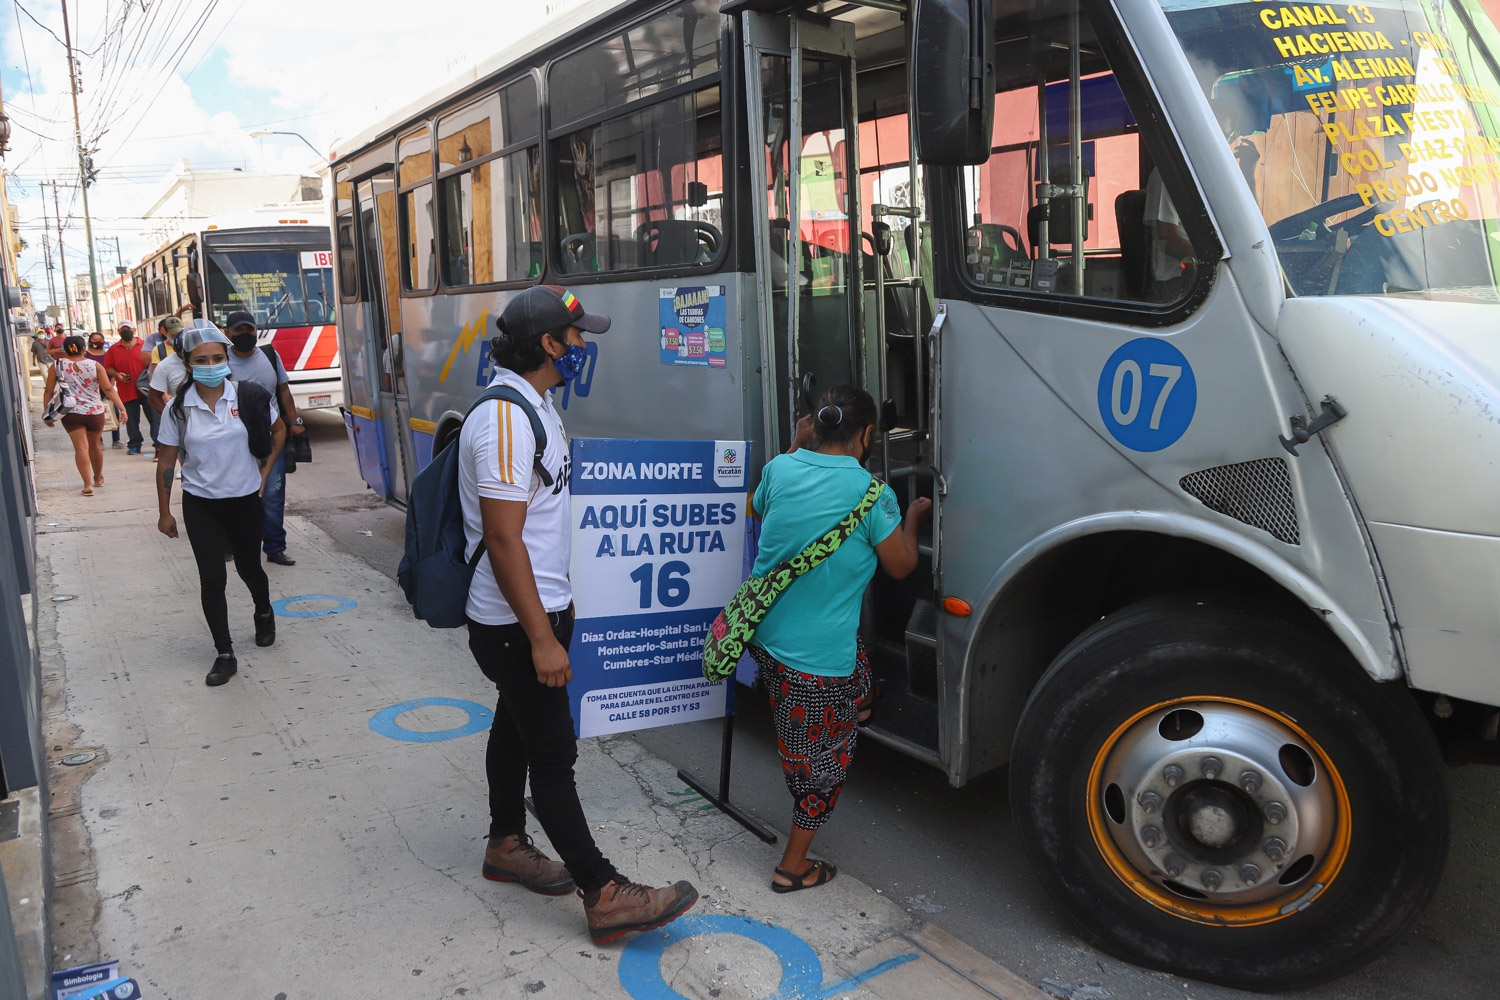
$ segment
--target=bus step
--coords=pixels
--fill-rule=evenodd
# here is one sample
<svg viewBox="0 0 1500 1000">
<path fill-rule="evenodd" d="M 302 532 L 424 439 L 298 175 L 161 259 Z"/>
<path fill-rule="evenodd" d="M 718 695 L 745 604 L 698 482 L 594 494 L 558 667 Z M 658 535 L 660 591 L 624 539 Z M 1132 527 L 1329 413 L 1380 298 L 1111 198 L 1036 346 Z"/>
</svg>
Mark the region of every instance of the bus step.
<svg viewBox="0 0 1500 1000">
<path fill-rule="evenodd" d="M 919 697 L 935 699 L 937 695 L 937 619 L 935 602 L 921 598 L 916 602 L 906 628 L 905 637 L 908 682 L 911 693 Z"/>
</svg>

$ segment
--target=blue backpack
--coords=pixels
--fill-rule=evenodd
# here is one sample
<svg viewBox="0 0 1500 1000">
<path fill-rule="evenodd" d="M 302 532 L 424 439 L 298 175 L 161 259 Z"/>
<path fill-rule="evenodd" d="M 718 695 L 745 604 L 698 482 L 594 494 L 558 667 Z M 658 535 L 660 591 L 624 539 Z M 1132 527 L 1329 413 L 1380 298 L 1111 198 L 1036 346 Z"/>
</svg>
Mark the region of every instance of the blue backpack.
<svg viewBox="0 0 1500 1000">
<path fill-rule="evenodd" d="M 459 489 L 459 433 L 455 433 L 429 464 L 414 479 L 408 499 L 405 535 L 405 551 L 396 577 L 412 608 L 415 617 L 435 628 L 456 628 L 465 624 L 465 608 L 473 574 L 486 549 L 482 540 L 471 558 L 464 558 L 467 546 Z M 533 406 L 513 387 L 502 385 L 491 387 L 474 402 L 468 413 L 485 401 L 502 400 L 515 404 L 528 416 L 535 438 L 534 466 L 542 482 L 549 486 L 554 482 L 542 464 L 548 436 Z"/>
</svg>

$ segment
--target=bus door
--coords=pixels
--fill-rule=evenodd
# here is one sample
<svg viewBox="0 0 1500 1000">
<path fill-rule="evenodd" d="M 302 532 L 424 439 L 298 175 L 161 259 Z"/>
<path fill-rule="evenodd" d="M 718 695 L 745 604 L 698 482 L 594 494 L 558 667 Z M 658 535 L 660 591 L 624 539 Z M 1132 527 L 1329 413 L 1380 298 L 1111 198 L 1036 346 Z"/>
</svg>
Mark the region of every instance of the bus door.
<svg viewBox="0 0 1500 1000">
<path fill-rule="evenodd" d="M 359 182 L 357 189 L 359 211 L 362 270 L 369 280 L 363 284 L 367 291 L 370 324 L 379 370 L 378 416 L 384 448 L 384 464 L 388 500 L 405 504 L 410 480 L 416 471 L 411 451 L 408 424 L 410 414 L 404 366 L 399 288 L 395 179 L 389 173 L 376 175 Z"/>
<path fill-rule="evenodd" d="M 768 447 L 787 448 L 797 419 L 823 388 L 842 383 L 869 385 L 865 376 L 861 324 L 862 288 L 853 29 L 842 22 L 819 23 L 795 17 L 746 13 L 747 107 L 754 189 L 765 193 L 753 201 L 761 344 L 766 361 L 763 385 Z"/>
</svg>

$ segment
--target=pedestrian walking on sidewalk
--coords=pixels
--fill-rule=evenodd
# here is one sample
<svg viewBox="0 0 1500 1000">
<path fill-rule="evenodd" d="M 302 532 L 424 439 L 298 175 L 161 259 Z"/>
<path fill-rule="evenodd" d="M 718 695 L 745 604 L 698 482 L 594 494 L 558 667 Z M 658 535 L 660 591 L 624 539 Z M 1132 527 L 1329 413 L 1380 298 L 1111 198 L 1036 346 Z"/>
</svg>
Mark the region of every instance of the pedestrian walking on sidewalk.
<svg viewBox="0 0 1500 1000">
<path fill-rule="evenodd" d="M 107 352 L 105 339 L 102 333 L 95 332 L 87 334 L 87 345 L 85 357 L 107 368 L 105 361 Z M 107 412 L 105 426 L 109 430 L 113 449 L 120 449 L 124 447 L 121 441 L 119 425 L 119 420 L 111 422 Z M 103 443 L 101 436 L 101 448 Z"/>
<path fill-rule="evenodd" d="M 234 378 L 241 381 L 249 380 L 258 383 L 276 398 L 289 436 L 300 436 L 306 432 L 289 387 L 289 376 L 279 356 L 271 345 L 260 347 L 254 317 L 249 311 L 234 311 L 227 316 L 225 325 L 233 347 L 228 358 Z M 296 565 L 286 552 L 287 543 L 284 520 L 286 473 L 284 453 L 279 455 L 267 478 L 263 501 L 265 512 L 262 541 L 267 562 L 285 566 Z"/>
<path fill-rule="evenodd" d="M 771 887 L 780 894 L 823 886 L 837 874 L 832 863 L 807 858 L 814 837 L 835 808 L 856 748 L 859 724 L 868 720 L 878 696 L 858 630 L 862 601 L 877 564 L 896 580 L 906 577 L 918 563 L 918 531 L 931 514 L 931 501 L 920 497 L 909 506 L 904 523 L 895 492 L 883 485 L 878 498 L 849 537 L 824 561 L 796 579 L 774 604 L 756 629 L 750 648 L 772 708 L 784 776 L 793 799 L 792 829 Z M 877 418 L 873 397 L 860 387 L 839 384 L 824 392 L 813 415 L 800 421 L 797 448 L 768 462 L 750 512 L 763 519 L 757 558 L 751 575 L 765 576 L 858 510 L 875 480 L 863 467 L 874 437 Z"/>
<path fill-rule="evenodd" d="M 49 401 L 46 415 L 53 412 L 52 402 L 54 392 L 60 390 L 57 412 L 74 448 L 76 465 L 83 482 L 82 495 L 91 496 L 95 488 L 104 486 L 102 437 L 107 411 L 112 404 L 118 419 L 124 416 L 123 404 L 103 366 L 85 356 L 85 340 L 78 336 L 65 337 L 62 355 L 47 372 L 43 398 Z M 53 427 L 53 420 L 44 417 L 46 424 Z"/>
<path fill-rule="evenodd" d="M 466 607 L 470 651 L 499 694 L 486 755 L 491 817 L 483 874 L 491 880 L 517 882 L 538 893 L 556 895 L 575 889 L 582 900 L 592 941 L 601 945 L 630 932 L 660 927 L 686 912 L 697 899 L 697 890 L 685 880 L 661 889 L 635 884 L 617 871 L 595 843 L 577 793 L 574 771 L 577 753 L 567 684 L 571 677 L 568 649 L 574 625 L 570 579 L 570 450 L 563 424 L 546 393 L 580 374 L 585 356 L 581 331 L 599 334 L 610 328 L 609 317 L 586 313 L 574 295 L 557 286 L 532 286 L 510 300 L 500 318 L 492 355 L 498 367 L 491 384 L 513 386 L 538 417 L 547 439 L 539 461 L 530 416 L 505 399 L 476 408 L 463 425 L 459 441 L 459 485 L 468 553 L 487 552 L 474 573 Z M 535 847 L 526 832 L 524 799 L 528 776 L 537 818 L 563 862 L 554 861 Z"/>
<path fill-rule="evenodd" d="M 140 428 L 140 417 L 147 404 L 135 383 L 147 365 L 132 323 L 125 321 L 118 326 L 119 340 L 106 351 L 103 363 L 125 405 L 127 455 L 141 455 L 143 437 Z M 151 431 L 153 449 L 156 445 L 154 421 L 148 421 L 152 424 Z"/>
<path fill-rule="evenodd" d="M 48 335 L 49 331 L 44 327 L 33 336 L 30 349 L 33 367 L 39 372 L 45 372 L 47 368 L 53 364 L 54 360 L 47 348 Z"/>
<path fill-rule="evenodd" d="M 152 418 L 153 439 L 158 442 L 154 459 L 159 459 L 160 450 L 159 437 L 160 416 L 168 402 L 173 398 L 187 377 L 186 370 L 177 351 L 176 340 L 183 327 L 182 320 L 173 315 L 160 321 L 157 333 L 146 340 L 150 353 L 148 363 L 148 412 Z"/>
<path fill-rule="evenodd" d="M 236 571 L 251 593 L 256 645 L 269 646 L 275 642 L 275 626 L 267 576 L 260 562 L 261 498 L 268 470 L 283 446 L 285 436 L 274 399 L 255 383 L 229 381 L 228 339 L 207 320 L 198 320 L 177 338 L 179 356 L 185 360 L 188 379 L 162 414 L 159 442 L 160 458 L 157 480 L 159 511 L 158 530 L 171 539 L 179 536 L 170 508 L 171 485 L 179 455 L 182 461 L 182 517 L 199 572 L 201 605 L 218 654 L 204 682 L 210 686 L 223 685 L 237 670 L 227 611 L 225 549 L 232 549 Z"/>
</svg>

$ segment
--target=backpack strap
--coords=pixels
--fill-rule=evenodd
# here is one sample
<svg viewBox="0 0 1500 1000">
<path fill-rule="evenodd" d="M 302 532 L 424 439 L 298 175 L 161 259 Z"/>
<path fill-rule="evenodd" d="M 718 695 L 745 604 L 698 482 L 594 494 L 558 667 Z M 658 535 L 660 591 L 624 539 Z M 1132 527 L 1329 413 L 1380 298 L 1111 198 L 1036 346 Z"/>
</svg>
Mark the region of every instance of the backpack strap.
<svg viewBox="0 0 1500 1000">
<path fill-rule="evenodd" d="M 535 445 L 533 460 L 534 469 L 544 485 L 551 488 L 555 481 L 542 463 L 548 440 L 546 431 L 536 410 L 522 393 L 514 387 L 502 384 L 489 387 L 471 406 L 464 418 L 482 403 L 487 401 L 500 400 L 511 403 L 521 408 L 528 418 L 533 432 Z"/>
</svg>

